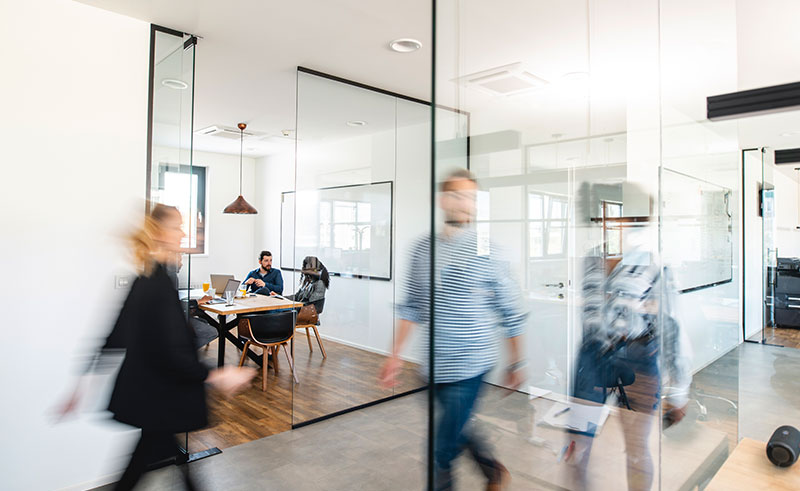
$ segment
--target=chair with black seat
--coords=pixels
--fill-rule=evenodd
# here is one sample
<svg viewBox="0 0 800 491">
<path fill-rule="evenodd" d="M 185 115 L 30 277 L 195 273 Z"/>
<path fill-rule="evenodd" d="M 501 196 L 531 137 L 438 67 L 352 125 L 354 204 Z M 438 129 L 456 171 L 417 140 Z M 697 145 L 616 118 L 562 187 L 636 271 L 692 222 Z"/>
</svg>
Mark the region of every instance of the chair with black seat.
<svg viewBox="0 0 800 491">
<path fill-rule="evenodd" d="M 239 316 L 238 333 L 245 341 L 239 366 L 243 366 L 247 357 L 247 351 L 251 345 L 262 348 L 263 352 L 262 371 L 262 390 L 267 391 L 267 375 L 269 360 L 268 352 L 274 348 L 273 365 L 276 375 L 278 374 L 278 348 L 282 347 L 290 366 L 295 382 L 299 383 L 295 370 L 294 361 L 292 356 L 287 348 L 287 344 L 293 339 L 295 331 L 294 326 L 295 311 L 281 311 L 265 314 L 251 314 Z"/>
<path fill-rule="evenodd" d="M 309 333 L 309 329 L 313 329 L 319 346 L 324 358 L 327 358 L 326 352 L 321 340 L 317 327 L 321 325 L 318 319 L 316 324 L 298 324 L 295 329 L 305 329 L 305 330 L 310 352 L 313 352 L 312 344 Z M 318 315 L 323 312 L 325 302 L 325 298 L 321 299 L 311 303 L 316 309 Z"/>
<path fill-rule="evenodd" d="M 625 363 L 619 362 L 612 362 L 609 367 L 603 390 L 605 400 L 606 389 L 609 389 L 618 391 L 620 401 L 631 411 L 631 407 L 626 393 L 624 387 L 632 385 L 635 381 L 635 373 L 633 369 Z"/>
</svg>

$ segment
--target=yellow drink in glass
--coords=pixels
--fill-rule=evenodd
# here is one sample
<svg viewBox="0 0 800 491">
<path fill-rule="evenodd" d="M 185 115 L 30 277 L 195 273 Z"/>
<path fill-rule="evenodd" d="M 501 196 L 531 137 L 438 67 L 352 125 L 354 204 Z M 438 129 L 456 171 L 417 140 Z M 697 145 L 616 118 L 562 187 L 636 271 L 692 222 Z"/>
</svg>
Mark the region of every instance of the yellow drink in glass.
<svg viewBox="0 0 800 491">
<path fill-rule="evenodd" d="M 204 293 L 207 293 L 210 287 L 210 283 L 208 282 L 204 282 L 202 285 L 202 286 Z"/>
<path fill-rule="evenodd" d="M 246 289 L 244 288 L 239 288 L 240 296 L 244 298 L 246 295 Z"/>
</svg>

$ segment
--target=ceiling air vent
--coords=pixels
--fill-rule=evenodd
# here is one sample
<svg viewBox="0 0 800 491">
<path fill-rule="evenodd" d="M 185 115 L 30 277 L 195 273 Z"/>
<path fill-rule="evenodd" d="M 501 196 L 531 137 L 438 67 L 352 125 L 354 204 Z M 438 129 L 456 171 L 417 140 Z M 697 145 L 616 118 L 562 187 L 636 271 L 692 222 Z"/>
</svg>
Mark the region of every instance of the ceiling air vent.
<svg viewBox="0 0 800 491">
<path fill-rule="evenodd" d="M 465 87 L 469 87 L 494 96 L 513 96 L 541 88 L 547 85 L 547 81 L 524 69 L 522 62 L 502 66 L 463 76 L 453 81 Z"/>
<path fill-rule="evenodd" d="M 199 135 L 220 137 L 228 139 L 237 140 L 240 138 L 240 130 L 236 128 L 219 125 L 213 125 L 196 131 L 195 134 Z M 254 136 L 253 132 L 244 131 L 244 137 Z"/>
</svg>

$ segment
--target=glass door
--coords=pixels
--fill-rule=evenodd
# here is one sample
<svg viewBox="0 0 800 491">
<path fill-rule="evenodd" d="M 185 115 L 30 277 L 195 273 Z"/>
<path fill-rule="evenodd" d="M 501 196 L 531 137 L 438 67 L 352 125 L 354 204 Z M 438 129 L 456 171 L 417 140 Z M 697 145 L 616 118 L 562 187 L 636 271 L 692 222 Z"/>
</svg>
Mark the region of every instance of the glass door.
<svg viewBox="0 0 800 491">
<path fill-rule="evenodd" d="M 776 270 L 778 253 L 776 241 L 776 219 L 775 208 L 776 200 L 774 180 L 774 151 L 763 147 L 761 151 L 762 159 L 762 179 L 761 202 L 762 224 L 762 260 L 761 271 L 763 296 L 762 343 L 766 342 L 767 330 L 775 328 L 775 302 Z"/>
<path fill-rule="evenodd" d="M 775 180 L 774 151 L 766 147 L 742 150 L 742 168 L 745 191 L 743 195 L 743 205 L 745 212 L 745 233 L 744 237 L 745 265 L 744 279 L 745 285 L 745 298 L 759 300 L 744 302 L 744 311 L 743 334 L 746 341 L 772 344 L 767 341 L 774 336 L 774 330 L 777 324 L 776 312 L 782 305 L 776 303 L 777 269 L 778 260 Z"/>
<path fill-rule="evenodd" d="M 190 324 L 194 327 L 191 301 L 201 297 L 204 291 L 192 282 L 191 270 L 192 254 L 205 252 L 205 221 L 204 212 L 198 209 L 198 203 L 205 203 L 205 179 L 193 167 L 192 155 L 193 134 L 194 74 L 196 38 L 183 33 L 152 25 L 151 29 L 150 92 L 146 205 L 147 211 L 158 203 L 177 207 L 182 216 L 185 236 L 182 243 L 182 253 L 179 265 L 174 272 L 176 285 Z M 192 445 L 187 433 L 181 439 L 187 453 L 206 449 L 204 444 Z"/>
</svg>

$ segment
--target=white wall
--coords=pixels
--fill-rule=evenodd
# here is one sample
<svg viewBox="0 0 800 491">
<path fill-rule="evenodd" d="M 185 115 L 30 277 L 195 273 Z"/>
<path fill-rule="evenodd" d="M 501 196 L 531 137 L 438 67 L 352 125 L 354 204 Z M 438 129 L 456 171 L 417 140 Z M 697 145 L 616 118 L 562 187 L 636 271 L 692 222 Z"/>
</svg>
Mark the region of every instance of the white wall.
<svg viewBox="0 0 800 491">
<path fill-rule="evenodd" d="M 0 49 L 7 70 L 0 81 L 4 102 L 0 133 L 5 154 L 0 195 L 1 259 L 4 279 L 0 292 L 6 338 L 0 349 L 0 386 L 4 389 L 0 420 L 3 448 L 0 458 L 0 486 L 4 489 L 47 490 L 73 486 L 80 489 L 92 487 L 125 464 L 119 457 L 136 435 L 124 427 L 101 422 L 97 414 L 55 425 L 50 412 L 73 385 L 77 353 L 85 352 L 96 337 L 108 331 L 119 306 L 121 290 L 114 290 L 114 274 L 126 271 L 124 250 L 118 238 L 130 224 L 132 213 L 143 211 L 145 183 L 149 25 L 145 23 L 66 0 L 0 1 Z"/>
</svg>

